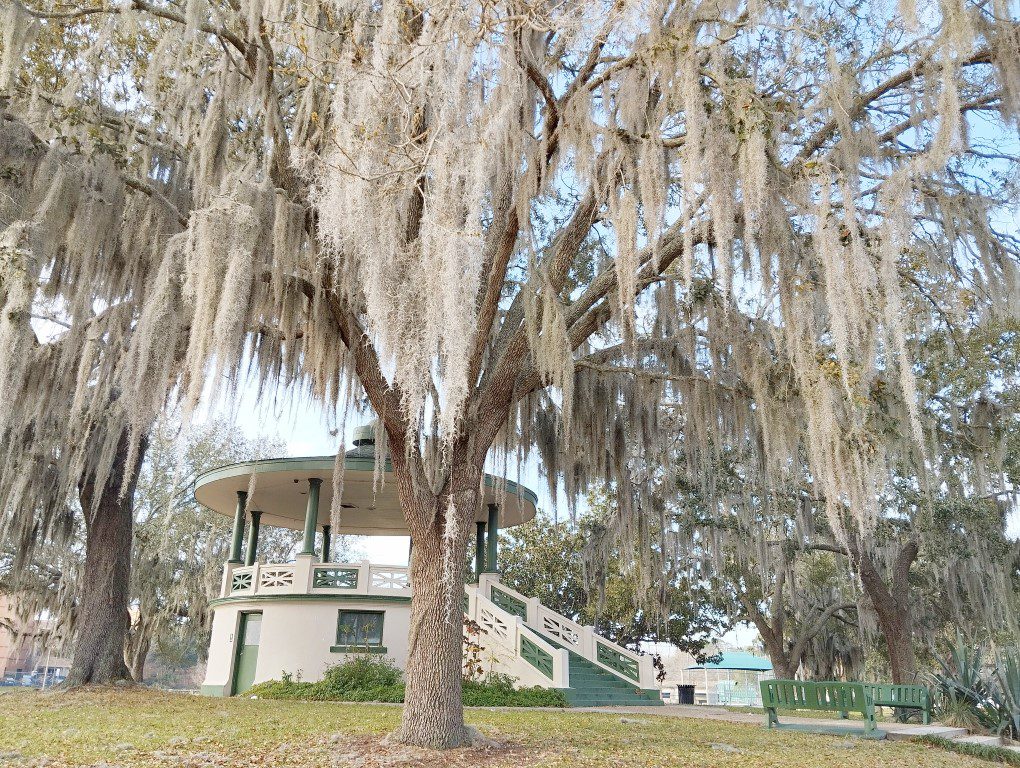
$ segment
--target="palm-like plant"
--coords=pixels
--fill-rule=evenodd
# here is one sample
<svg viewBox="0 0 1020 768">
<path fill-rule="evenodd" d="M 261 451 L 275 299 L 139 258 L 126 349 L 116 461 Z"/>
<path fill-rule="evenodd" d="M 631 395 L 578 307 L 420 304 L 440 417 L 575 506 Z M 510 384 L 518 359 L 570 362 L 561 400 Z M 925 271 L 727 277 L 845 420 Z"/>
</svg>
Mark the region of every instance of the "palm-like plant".
<svg viewBox="0 0 1020 768">
<path fill-rule="evenodd" d="M 1015 740 L 1020 739 L 1020 646 L 998 651 L 996 655 L 995 671 L 992 677 L 993 697 L 998 707 L 1000 722 L 998 731 L 1001 735 Z"/>
<path fill-rule="evenodd" d="M 934 689 L 937 714 L 941 722 L 971 730 L 986 730 L 1003 738 L 1020 739 L 1020 647 L 996 650 L 992 665 L 985 664 L 983 650 L 970 646 L 959 635 L 945 659 L 939 659 L 941 670 L 931 676 Z"/>
</svg>

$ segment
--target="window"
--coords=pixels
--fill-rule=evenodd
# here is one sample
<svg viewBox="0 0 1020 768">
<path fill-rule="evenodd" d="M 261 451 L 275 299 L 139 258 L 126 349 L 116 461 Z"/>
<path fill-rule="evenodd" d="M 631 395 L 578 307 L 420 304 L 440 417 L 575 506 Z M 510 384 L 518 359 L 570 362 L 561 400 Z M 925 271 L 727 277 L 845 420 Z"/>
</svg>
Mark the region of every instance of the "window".
<svg viewBox="0 0 1020 768">
<path fill-rule="evenodd" d="M 384 612 L 380 611 L 355 611 L 341 610 L 338 615 L 337 634 L 337 647 L 343 649 L 382 649 L 382 636 Z"/>
</svg>

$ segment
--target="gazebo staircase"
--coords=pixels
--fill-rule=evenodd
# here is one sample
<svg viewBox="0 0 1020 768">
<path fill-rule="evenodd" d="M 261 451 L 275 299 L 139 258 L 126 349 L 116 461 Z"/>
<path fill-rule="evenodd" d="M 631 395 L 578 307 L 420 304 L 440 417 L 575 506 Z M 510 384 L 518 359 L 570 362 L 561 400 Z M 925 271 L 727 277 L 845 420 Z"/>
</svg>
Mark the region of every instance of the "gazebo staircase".
<svg viewBox="0 0 1020 768">
<path fill-rule="evenodd" d="M 521 684 L 561 689 L 572 706 L 654 706 L 662 704 L 650 657 L 622 647 L 595 633 L 593 627 L 580 625 L 549 609 L 534 598 L 528 598 L 502 584 L 496 574 L 482 574 L 477 585 L 466 585 L 466 616 L 481 627 L 480 645 L 485 647 L 485 659 L 491 669 L 516 677 Z"/>
<path fill-rule="evenodd" d="M 657 690 L 644 690 L 613 673 L 595 664 L 577 653 L 567 649 L 569 656 L 569 687 L 562 690 L 571 706 L 578 707 L 611 706 L 651 706 L 662 705 L 662 700 Z"/>
</svg>

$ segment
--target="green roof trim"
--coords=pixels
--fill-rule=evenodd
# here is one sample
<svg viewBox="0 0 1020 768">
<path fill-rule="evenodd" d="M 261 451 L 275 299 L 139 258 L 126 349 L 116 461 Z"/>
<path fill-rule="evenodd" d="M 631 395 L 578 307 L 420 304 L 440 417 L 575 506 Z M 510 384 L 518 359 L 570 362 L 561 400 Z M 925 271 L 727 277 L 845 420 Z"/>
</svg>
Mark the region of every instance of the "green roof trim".
<svg viewBox="0 0 1020 768">
<path fill-rule="evenodd" d="M 340 594 L 287 594 L 259 595 L 255 594 L 221 597 L 209 601 L 208 606 L 213 607 L 218 607 L 224 604 L 254 602 L 289 602 L 312 601 L 350 602 L 369 602 L 410 604 L 412 598 L 406 596 L 359 594 L 346 595 Z"/>
</svg>

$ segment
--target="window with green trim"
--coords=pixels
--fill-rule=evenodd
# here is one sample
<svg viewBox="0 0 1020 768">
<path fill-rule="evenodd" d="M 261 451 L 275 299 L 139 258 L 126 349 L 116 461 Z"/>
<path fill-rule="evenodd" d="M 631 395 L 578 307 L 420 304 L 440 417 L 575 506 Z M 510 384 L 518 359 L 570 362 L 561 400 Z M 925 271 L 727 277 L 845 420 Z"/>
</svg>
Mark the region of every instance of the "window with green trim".
<svg viewBox="0 0 1020 768">
<path fill-rule="evenodd" d="M 362 611 L 340 610 L 338 616 L 336 643 L 338 646 L 357 647 L 370 647 L 382 645 L 384 611 Z"/>
</svg>

